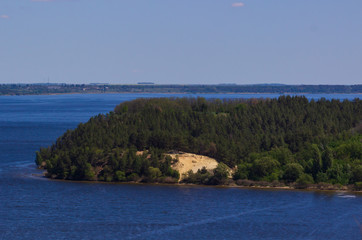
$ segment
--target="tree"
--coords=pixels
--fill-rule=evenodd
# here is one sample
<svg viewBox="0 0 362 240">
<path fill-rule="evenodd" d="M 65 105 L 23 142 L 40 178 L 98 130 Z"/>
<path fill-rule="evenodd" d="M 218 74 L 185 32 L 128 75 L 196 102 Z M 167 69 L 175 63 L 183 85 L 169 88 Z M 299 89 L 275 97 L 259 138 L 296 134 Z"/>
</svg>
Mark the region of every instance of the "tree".
<svg viewBox="0 0 362 240">
<path fill-rule="evenodd" d="M 356 166 L 355 166 L 352 171 L 352 182 L 362 182 L 362 165 L 360 164 Z"/>
<path fill-rule="evenodd" d="M 296 163 L 290 163 L 285 166 L 284 174 L 283 175 L 283 179 L 287 182 L 294 182 L 300 177 L 303 172 L 303 168 L 300 164 Z"/>
<path fill-rule="evenodd" d="M 253 163 L 250 170 L 250 178 L 253 180 L 262 180 L 263 178 L 265 179 L 275 171 L 280 165 L 278 161 L 268 156 L 267 157 L 263 157 L 259 159 L 256 159 Z"/>
<path fill-rule="evenodd" d="M 148 177 L 150 181 L 154 181 L 158 178 L 162 176 L 162 173 L 159 168 L 151 167 L 149 167 L 148 172 Z"/>
<path fill-rule="evenodd" d="M 311 159 L 312 165 L 311 172 L 314 178 L 315 180 L 317 175 L 322 169 L 322 160 L 320 151 L 317 145 L 316 144 L 312 144 L 311 147 L 311 153 L 312 157 Z"/>
<path fill-rule="evenodd" d="M 115 176 L 116 180 L 119 181 L 126 181 L 126 179 L 125 172 L 121 171 L 116 171 Z"/>
<path fill-rule="evenodd" d="M 313 178 L 311 175 L 307 174 L 303 174 L 297 179 L 296 184 L 296 188 L 307 188 L 309 185 L 314 183 Z"/>
<path fill-rule="evenodd" d="M 284 147 L 279 147 L 281 148 L 276 148 L 272 150 L 271 149 L 271 154 L 274 159 L 278 160 L 281 165 L 285 165 L 293 161 L 293 157 L 292 153 L 289 149 Z"/>
<path fill-rule="evenodd" d="M 91 181 L 96 180 L 96 178 L 93 168 L 90 163 L 86 163 L 86 166 L 84 170 L 84 176 L 85 180 L 89 180 Z"/>
<path fill-rule="evenodd" d="M 50 177 L 81 180 L 92 179 L 107 181 L 119 181 L 123 176 L 117 177 L 116 171 L 124 172 L 127 179 L 149 179 L 153 181 L 162 180 L 158 173 L 149 178 L 150 167 L 159 169 L 164 177 L 169 176 L 178 177 L 170 167 L 170 163 L 163 155 L 171 150 L 177 150 L 210 156 L 230 167 L 240 165 L 233 177 L 237 179 L 249 178 L 255 180 L 270 181 L 282 179 L 293 181 L 301 177 L 300 168 L 295 165 L 287 165 L 296 162 L 304 168 L 305 173 L 312 175 L 315 181 L 326 181 L 347 184 L 359 179 L 358 170 L 351 170 L 361 164 L 362 148 L 361 135 L 357 130 L 349 131 L 351 127 L 356 126 L 362 118 L 361 100 L 345 101 L 331 100 L 309 101 L 304 97 L 283 96 L 278 99 L 254 99 L 248 100 L 234 99 L 230 100 L 180 99 L 140 99 L 123 103 L 116 107 L 115 111 L 108 114 L 100 114 L 81 124 L 74 130 L 68 131 L 50 147 L 41 149 L 36 155 L 36 163 L 41 168 L 46 168 Z M 195 173 L 197 181 L 210 183 L 207 173 Z M 215 183 L 222 182 L 225 177 L 217 169 L 213 178 Z M 137 156 L 136 151 L 144 151 L 145 156 Z"/>
<path fill-rule="evenodd" d="M 249 172 L 250 166 L 248 164 L 244 163 L 237 165 L 237 169 L 234 174 L 233 177 L 234 180 L 243 179 L 248 179 Z"/>
<path fill-rule="evenodd" d="M 332 167 L 333 163 L 333 153 L 331 149 L 327 146 L 326 149 L 323 154 L 322 159 L 322 168 L 324 172 L 331 167 Z"/>
<path fill-rule="evenodd" d="M 224 182 L 229 176 L 229 167 L 225 164 L 221 162 L 217 165 L 217 166 L 213 171 L 214 174 L 212 178 L 212 183 L 215 184 L 220 184 Z"/>
</svg>

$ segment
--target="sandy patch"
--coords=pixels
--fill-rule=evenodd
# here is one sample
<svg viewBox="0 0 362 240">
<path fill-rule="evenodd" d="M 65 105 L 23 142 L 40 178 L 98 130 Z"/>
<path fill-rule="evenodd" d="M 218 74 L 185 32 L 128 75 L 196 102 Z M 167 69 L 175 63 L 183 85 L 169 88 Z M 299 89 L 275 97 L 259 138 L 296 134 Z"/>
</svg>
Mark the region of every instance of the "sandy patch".
<svg viewBox="0 0 362 240">
<path fill-rule="evenodd" d="M 215 159 L 206 156 L 189 153 L 186 153 L 180 152 L 176 154 L 166 154 L 168 155 L 175 159 L 179 158 L 178 159 L 178 162 L 174 163 L 171 167 L 174 169 L 179 171 L 180 175 L 180 181 L 183 177 L 183 174 L 187 173 L 191 169 L 195 174 L 200 168 L 201 170 L 204 166 L 207 170 L 211 171 L 217 167 L 218 163 Z"/>
</svg>

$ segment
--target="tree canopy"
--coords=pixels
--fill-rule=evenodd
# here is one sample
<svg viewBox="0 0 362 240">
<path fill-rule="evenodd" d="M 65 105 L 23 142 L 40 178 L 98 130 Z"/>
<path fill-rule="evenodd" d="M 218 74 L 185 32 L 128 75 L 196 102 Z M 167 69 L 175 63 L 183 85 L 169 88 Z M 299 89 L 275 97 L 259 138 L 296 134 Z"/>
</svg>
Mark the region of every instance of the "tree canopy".
<svg viewBox="0 0 362 240">
<path fill-rule="evenodd" d="M 179 177 L 178 172 L 172 169 L 171 165 L 175 160 L 164 154 L 174 150 L 209 156 L 235 170 L 233 180 L 246 179 L 262 181 L 269 181 L 302 182 L 323 182 L 338 183 L 343 185 L 361 181 L 362 147 L 361 137 L 362 101 L 358 99 L 352 101 L 328 100 L 324 99 L 308 101 L 304 96 L 282 96 L 277 99 L 221 99 L 208 100 L 201 98 L 172 98 L 142 99 L 121 103 L 110 113 L 93 117 L 85 124 L 81 124 L 74 130 L 69 130 L 50 147 L 40 149 L 36 156 L 36 164 L 46 167 L 49 177 L 65 179 L 113 181 L 132 181 L 141 179 L 145 181 L 176 181 Z M 222 183 L 221 178 L 226 178 L 223 164 L 215 171 L 212 183 Z"/>
</svg>

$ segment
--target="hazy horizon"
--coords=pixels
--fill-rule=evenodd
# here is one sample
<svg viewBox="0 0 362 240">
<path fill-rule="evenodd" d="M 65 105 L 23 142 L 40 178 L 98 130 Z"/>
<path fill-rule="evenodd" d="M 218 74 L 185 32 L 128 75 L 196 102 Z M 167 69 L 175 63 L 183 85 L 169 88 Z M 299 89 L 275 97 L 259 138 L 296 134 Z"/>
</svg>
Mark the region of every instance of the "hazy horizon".
<svg viewBox="0 0 362 240">
<path fill-rule="evenodd" d="M 353 85 L 362 83 L 362 31 L 362 1 L 352 0 L 347 2 L 333 1 L 289 1 L 285 0 L 261 1 L 200 0 L 200 1 L 120 0 L 2 0 L 0 4 L 0 83 L 45 83 L 88 84 L 92 83 L 125 84 L 136 84 L 140 82 L 153 82 L 157 84 L 236 84 L 240 85 L 261 84 L 315 85 Z"/>
</svg>

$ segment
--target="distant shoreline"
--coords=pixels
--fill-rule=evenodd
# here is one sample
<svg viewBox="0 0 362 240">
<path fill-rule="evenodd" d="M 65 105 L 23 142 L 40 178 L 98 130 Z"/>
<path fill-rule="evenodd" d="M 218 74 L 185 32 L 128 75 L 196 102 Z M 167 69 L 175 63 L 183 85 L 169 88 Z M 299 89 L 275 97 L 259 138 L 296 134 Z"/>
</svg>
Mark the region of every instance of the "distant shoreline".
<svg viewBox="0 0 362 240">
<path fill-rule="evenodd" d="M 169 93 L 163 92 L 108 92 L 104 93 L 92 92 L 81 93 L 75 92 L 73 93 L 54 93 L 32 94 L 23 94 L 25 95 L 12 94 L 0 95 L 1 96 L 49 96 L 70 95 L 94 95 L 99 94 L 97 95 L 118 94 L 155 94 L 176 95 L 194 94 L 192 95 L 200 94 L 216 94 L 214 95 L 221 94 L 230 95 L 234 94 L 243 95 L 265 95 L 269 94 L 286 95 L 296 95 L 300 96 L 307 95 L 318 95 L 322 94 L 331 95 L 341 94 L 346 95 L 361 95 L 362 98 L 362 92 L 360 93 L 323 93 L 303 92 L 305 93 L 293 92 L 281 93 L 267 92 L 263 93 L 259 92 L 227 92 L 229 93 L 223 92 L 202 92 L 198 93 L 182 92 L 167 92 Z"/>
<path fill-rule="evenodd" d="M 100 84 L 55 84 L 0 84 L 0 95 L 48 95 L 71 94 L 100 94 L 107 93 L 111 94 L 122 93 L 141 93 L 150 94 L 154 93 L 177 94 L 280 94 L 284 95 L 289 94 L 362 94 L 362 84 L 356 85 L 293 85 L 271 84 L 241 85 L 225 85 L 221 84 L 215 85 L 198 84 L 192 85 L 170 84 L 159 85 L 157 84 Z"/>
</svg>

